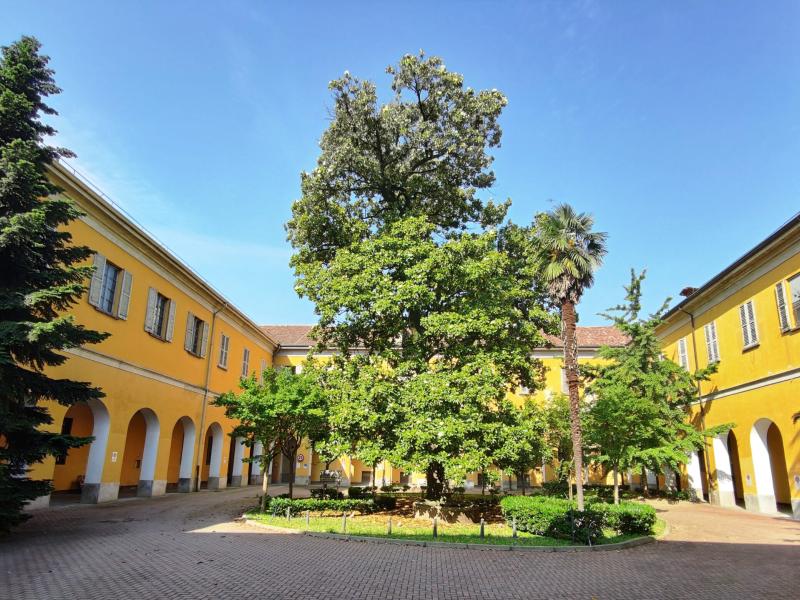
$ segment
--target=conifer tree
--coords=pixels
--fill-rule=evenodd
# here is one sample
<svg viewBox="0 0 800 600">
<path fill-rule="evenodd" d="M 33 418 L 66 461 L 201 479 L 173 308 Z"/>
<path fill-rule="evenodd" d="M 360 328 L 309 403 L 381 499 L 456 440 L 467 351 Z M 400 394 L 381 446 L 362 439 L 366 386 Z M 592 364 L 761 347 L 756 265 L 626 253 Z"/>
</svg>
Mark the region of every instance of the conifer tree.
<svg viewBox="0 0 800 600">
<path fill-rule="evenodd" d="M 49 377 L 45 368 L 65 363 L 64 350 L 105 339 L 106 334 L 87 330 L 65 312 L 82 294 L 92 269 L 83 263 L 92 253 L 87 247 L 71 245 L 71 235 L 62 227 L 81 214 L 71 202 L 57 194 L 60 190 L 47 180 L 47 165 L 58 158 L 72 155 L 68 150 L 47 145 L 44 140 L 56 131 L 42 121 L 42 116 L 57 113 L 44 102 L 46 97 L 59 93 L 46 57 L 39 54 L 40 44 L 34 37 L 22 37 L 19 41 L 2 48 L 0 59 L 0 530 L 7 530 L 28 517 L 21 511 L 27 502 L 50 492 L 51 482 L 30 480 L 29 467 L 49 456 L 65 455 L 69 448 L 86 444 L 92 440 L 46 431 L 53 419 L 41 402 L 49 399 L 67 406 L 103 396 L 102 392 L 88 383 Z"/>
</svg>

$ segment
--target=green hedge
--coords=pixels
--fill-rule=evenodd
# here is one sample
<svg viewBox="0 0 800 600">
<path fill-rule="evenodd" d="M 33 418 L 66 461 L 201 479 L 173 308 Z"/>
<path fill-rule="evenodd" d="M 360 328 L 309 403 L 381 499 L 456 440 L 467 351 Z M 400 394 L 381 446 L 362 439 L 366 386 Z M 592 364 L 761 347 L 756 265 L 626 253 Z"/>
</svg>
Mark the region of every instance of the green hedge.
<svg viewBox="0 0 800 600">
<path fill-rule="evenodd" d="M 291 515 L 296 515 L 304 513 L 305 511 L 316 512 L 333 512 L 337 513 L 357 511 L 364 513 L 374 512 L 377 509 L 375 503 L 370 499 L 327 499 L 307 498 L 301 499 L 273 498 L 269 504 L 269 511 L 274 515 L 285 515 L 288 507 Z"/>
<path fill-rule="evenodd" d="M 602 536 L 603 528 L 611 528 L 621 534 L 651 534 L 656 518 L 656 512 L 651 506 L 628 502 L 615 505 L 598 502 L 588 503 L 582 512 L 577 510 L 575 503 L 561 498 L 542 496 L 507 496 L 501 500 L 501 509 L 506 522 L 510 525 L 515 517 L 518 530 L 535 534 L 584 542 L 593 541 Z"/>
</svg>

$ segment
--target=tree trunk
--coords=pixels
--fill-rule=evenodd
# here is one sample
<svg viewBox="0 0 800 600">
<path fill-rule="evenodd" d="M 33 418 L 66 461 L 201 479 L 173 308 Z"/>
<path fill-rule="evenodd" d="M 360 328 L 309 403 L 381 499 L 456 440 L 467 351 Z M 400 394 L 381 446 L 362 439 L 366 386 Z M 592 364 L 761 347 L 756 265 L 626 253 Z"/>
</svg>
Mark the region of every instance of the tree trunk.
<svg viewBox="0 0 800 600">
<path fill-rule="evenodd" d="M 377 483 L 376 474 L 378 461 L 375 461 L 372 466 L 372 494 L 373 498 L 375 498 L 377 489 Z"/>
<path fill-rule="evenodd" d="M 427 466 L 426 473 L 426 493 L 425 498 L 428 500 L 440 500 L 441 498 L 444 487 L 444 480 L 445 470 L 442 464 L 434 461 Z"/>
<path fill-rule="evenodd" d="M 297 451 L 296 447 L 291 453 L 291 457 L 286 456 L 290 459 L 289 480 L 289 498 L 292 499 L 293 497 L 293 489 L 295 477 L 296 467 L 296 459 Z"/>
<path fill-rule="evenodd" d="M 614 504 L 617 505 L 619 504 L 619 492 L 618 471 L 618 467 L 614 464 L 613 471 L 613 475 L 614 497 Z"/>
<path fill-rule="evenodd" d="M 271 457 L 268 461 L 262 461 L 261 469 L 262 477 L 262 491 L 261 512 L 265 512 L 266 508 L 267 498 L 268 494 L 269 478 L 269 467 L 272 461 Z"/>
<path fill-rule="evenodd" d="M 641 483 L 642 493 L 645 498 L 649 496 L 648 484 L 647 479 L 646 468 L 642 465 L 641 472 Z"/>
<path fill-rule="evenodd" d="M 562 320 L 564 331 L 564 359 L 569 393 L 571 430 L 573 449 L 573 459 L 575 467 L 575 472 L 577 507 L 579 511 L 584 511 L 582 447 L 582 435 L 580 417 L 579 388 L 577 354 L 576 323 L 575 304 L 570 301 L 565 301 L 562 305 Z"/>
</svg>

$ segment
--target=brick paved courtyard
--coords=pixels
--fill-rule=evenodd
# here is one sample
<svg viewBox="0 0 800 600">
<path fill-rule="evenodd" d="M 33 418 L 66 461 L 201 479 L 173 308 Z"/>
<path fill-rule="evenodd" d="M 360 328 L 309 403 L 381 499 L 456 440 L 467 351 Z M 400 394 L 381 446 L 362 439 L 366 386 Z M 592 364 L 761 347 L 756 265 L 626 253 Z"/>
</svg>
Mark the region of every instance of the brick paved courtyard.
<svg viewBox="0 0 800 600">
<path fill-rule="evenodd" d="M 254 488 L 121 501 L 107 505 L 66 507 L 37 512 L 34 519 L 0 542 L 0 597 L 4 600 L 186 598 L 298 599 L 337 598 L 381 599 L 430 598 L 444 599 L 617 598 L 743 598 L 798 597 L 800 566 L 800 523 L 707 506 L 656 504 L 672 528 L 666 540 L 629 550 L 591 553 L 533 553 L 432 548 L 325 540 L 294 534 L 277 534 L 235 523 L 232 519 L 254 501 Z"/>
</svg>

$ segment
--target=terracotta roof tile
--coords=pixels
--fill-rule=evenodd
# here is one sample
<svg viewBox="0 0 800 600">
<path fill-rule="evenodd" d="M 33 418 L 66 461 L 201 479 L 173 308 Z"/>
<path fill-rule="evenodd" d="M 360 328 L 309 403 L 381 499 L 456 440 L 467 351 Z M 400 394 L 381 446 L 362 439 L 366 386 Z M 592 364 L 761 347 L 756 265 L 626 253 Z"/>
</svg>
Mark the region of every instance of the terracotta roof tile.
<svg viewBox="0 0 800 600">
<path fill-rule="evenodd" d="M 300 346 L 309 347 L 315 345 L 316 341 L 309 337 L 309 334 L 314 325 L 261 325 L 261 330 L 282 346 Z"/>
</svg>

